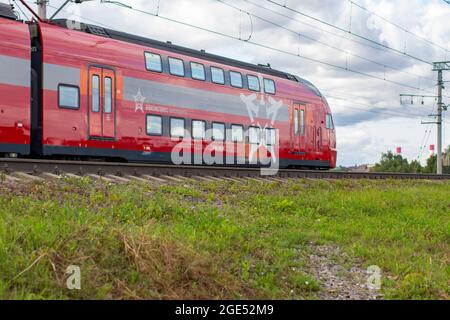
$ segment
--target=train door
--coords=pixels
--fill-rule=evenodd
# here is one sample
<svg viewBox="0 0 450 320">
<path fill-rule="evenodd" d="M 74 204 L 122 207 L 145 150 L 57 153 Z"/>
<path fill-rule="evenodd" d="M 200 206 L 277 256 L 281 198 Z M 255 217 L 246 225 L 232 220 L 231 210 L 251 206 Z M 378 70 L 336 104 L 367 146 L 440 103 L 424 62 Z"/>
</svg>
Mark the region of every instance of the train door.
<svg viewBox="0 0 450 320">
<path fill-rule="evenodd" d="M 298 104 L 294 104 L 292 109 L 293 115 L 292 113 L 291 130 L 291 146 L 292 152 L 298 154 L 306 152 L 306 109 L 305 105 Z"/>
<path fill-rule="evenodd" d="M 297 154 L 300 152 L 300 107 L 298 104 L 294 104 L 293 109 L 292 107 L 291 126 L 291 149 L 292 153 Z"/>
<path fill-rule="evenodd" d="M 300 152 L 305 153 L 306 151 L 306 142 L 307 144 L 306 137 L 306 109 L 305 105 L 300 105 L 299 108 L 299 144 Z"/>
<path fill-rule="evenodd" d="M 103 139 L 110 140 L 115 138 L 115 74 L 113 70 L 96 67 L 91 67 L 89 70 L 89 109 L 88 113 L 89 117 L 89 135 L 91 139 Z"/>
<path fill-rule="evenodd" d="M 115 75 L 113 70 L 103 69 L 102 81 L 103 87 L 103 104 L 102 125 L 102 134 L 103 138 L 114 139 L 115 137 L 115 102 L 114 93 L 116 92 L 115 87 Z"/>
</svg>

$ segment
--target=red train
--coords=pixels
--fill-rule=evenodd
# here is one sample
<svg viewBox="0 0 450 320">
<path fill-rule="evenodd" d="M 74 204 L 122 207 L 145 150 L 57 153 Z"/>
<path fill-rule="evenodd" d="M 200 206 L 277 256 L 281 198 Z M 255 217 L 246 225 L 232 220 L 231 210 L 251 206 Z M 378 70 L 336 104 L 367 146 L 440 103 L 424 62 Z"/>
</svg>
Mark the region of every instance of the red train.
<svg viewBox="0 0 450 320">
<path fill-rule="evenodd" d="M 16 20 L 12 13 L 3 5 L 0 12 L 0 154 L 8 156 L 91 159 L 154 163 L 172 163 L 184 158 L 185 162 L 216 164 L 262 165 L 254 160 L 255 149 L 261 159 L 274 159 L 275 152 L 281 167 L 329 169 L 336 166 L 336 137 L 331 111 L 325 98 L 312 84 L 301 78 L 263 66 L 250 64 L 218 56 L 91 25 L 58 20 L 47 23 L 25 23 Z M 213 155 L 216 163 L 207 163 L 205 154 Z"/>
</svg>

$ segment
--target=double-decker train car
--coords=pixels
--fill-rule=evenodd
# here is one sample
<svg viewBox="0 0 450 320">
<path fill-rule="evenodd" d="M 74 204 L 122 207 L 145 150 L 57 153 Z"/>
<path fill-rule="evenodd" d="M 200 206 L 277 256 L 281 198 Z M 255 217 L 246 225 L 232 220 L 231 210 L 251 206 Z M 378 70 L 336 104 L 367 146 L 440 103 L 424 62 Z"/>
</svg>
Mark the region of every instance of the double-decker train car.
<svg viewBox="0 0 450 320">
<path fill-rule="evenodd" d="M 23 144 L 29 148 L 24 150 L 0 149 L 4 154 L 15 152 L 21 155 L 56 158 L 107 159 L 151 163 L 171 163 L 224 165 L 261 165 L 262 161 L 255 161 L 255 152 L 262 159 L 272 159 L 276 152 L 280 167 L 295 167 L 328 169 L 336 166 L 336 137 L 331 112 L 326 100 L 312 84 L 301 78 L 263 66 L 250 64 L 214 55 L 91 25 L 64 20 L 57 20 L 50 23 L 29 23 L 29 33 L 27 26 L 12 20 L 7 20 L 18 28 L 22 27 L 24 40 L 28 41 L 29 49 L 24 48 L 24 66 L 29 61 L 28 69 L 19 70 L 29 89 L 26 94 L 17 94 L 18 102 L 10 103 L 3 93 L 0 97 L 0 105 L 17 117 L 19 113 L 13 110 L 15 104 L 21 106 L 31 118 L 23 118 L 20 130 L 11 124 L 7 132 L 2 123 L 9 118 L 0 115 L 0 141 L 16 138 L 19 132 L 24 137 Z M 0 17 L 0 36 L 8 33 L 6 20 Z M 17 95 L 4 86 L 10 98 Z M 2 36 L 0 49 L 7 43 Z M 19 53 L 10 55 L 18 59 Z M 4 79 L 0 77 L 2 87 Z"/>
<path fill-rule="evenodd" d="M 30 69 L 31 65 L 30 38 L 28 25 L 16 20 L 14 13 L 10 10 L 8 6 L 0 5 L 0 154 L 21 154 L 25 155 L 30 153 L 30 123 L 31 112 L 30 105 L 31 83 L 31 73 Z"/>
</svg>

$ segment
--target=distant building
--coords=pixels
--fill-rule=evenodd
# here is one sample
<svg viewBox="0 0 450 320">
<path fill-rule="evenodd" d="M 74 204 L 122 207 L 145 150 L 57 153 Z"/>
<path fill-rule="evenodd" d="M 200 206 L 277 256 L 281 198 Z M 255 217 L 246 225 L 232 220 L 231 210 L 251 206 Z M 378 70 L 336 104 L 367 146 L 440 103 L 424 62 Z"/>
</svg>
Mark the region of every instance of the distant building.
<svg viewBox="0 0 450 320">
<path fill-rule="evenodd" d="M 348 172 L 357 172 L 366 173 L 370 172 L 374 165 L 368 164 L 363 164 L 365 165 L 361 165 L 352 167 L 348 167 Z"/>
<path fill-rule="evenodd" d="M 443 162 L 444 160 L 444 166 L 446 167 L 450 167 L 450 150 L 448 150 L 447 153 L 444 153 Z"/>
</svg>

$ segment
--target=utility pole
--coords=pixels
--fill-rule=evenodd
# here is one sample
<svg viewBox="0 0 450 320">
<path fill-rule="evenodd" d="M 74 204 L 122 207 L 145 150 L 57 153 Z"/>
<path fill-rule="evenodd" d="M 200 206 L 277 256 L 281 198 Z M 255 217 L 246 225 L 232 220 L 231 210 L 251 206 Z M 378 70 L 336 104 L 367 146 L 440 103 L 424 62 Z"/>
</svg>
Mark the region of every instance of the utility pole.
<svg viewBox="0 0 450 320">
<path fill-rule="evenodd" d="M 422 97 L 422 104 L 424 104 L 423 99 L 426 97 L 433 97 L 437 99 L 437 114 L 430 115 L 430 117 L 433 117 L 437 120 L 434 122 L 422 122 L 422 124 L 436 124 L 437 126 L 437 174 L 442 176 L 443 172 L 443 150 L 442 142 L 443 144 L 442 134 L 443 112 L 447 110 L 447 107 L 445 103 L 443 103 L 443 96 L 442 92 L 444 88 L 443 71 L 450 71 L 450 61 L 445 61 L 443 62 L 437 62 L 433 63 L 433 71 L 438 71 L 438 80 L 437 84 L 438 88 L 437 97 L 430 96 L 403 94 L 400 95 L 400 101 L 403 105 L 404 98 L 411 98 L 411 104 L 415 103 L 414 102 L 414 97 Z"/>
<path fill-rule="evenodd" d="M 443 173 L 443 167 L 442 146 L 442 117 L 443 111 L 448 109 L 444 103 L 443 104 L 442 91 L 444 89 L 443 74 L 443 70 L 450 70 L 450 61 L 446 61 L 444 62 L 437 62 L 433 63 L 433 71 L 438 71 L 438 99 L 437 106 L 438 110 L 437 115 L 437 174 L 442 175 Z"/>
<path fill-rule="evenodd" d="M 438 98 L 437 127 L 437 174 L 443 174 L 443 169 L 442 146 L 442 114 L 443 110 L 442 103 L 442 93 L 443 83 L 442 74 L 442 70 L 438 70 Z"/>
<path fill-rule="evenodd" d="M 411 100 L 411 104 L 414 104 L 414 98 L 418 97 L 422 97 L 422 104 L 424 104 L 424 98 L 435 98 L 437 101 L 437 114 L 432 114 L 428 116 L 433 117 L 437 120 L 433 122 L 422 122 L 422 124 L 436 124 L 437 126 L 437 174 L 442 176 L 443 172 L 443 164 L 442 141 L 443 143 L 442 134 L 443 112 L 447 110 L 447 106 L 443 102 L 443 97 L 442 92 L 444 88 L 443 73 L 444 70 L 450 70 L 450 61 L 445 62 L 437 62 L 432 65 L 434 66 L 433 71 L 438 71 L 438 83 L 437 81 L 438 91 L 437 96 L 430 96 L 410 94 L 400 94 L 400 101 L 403 105 L 405 97 Z"/>
<path fill-rule="evenodd" d="M 38 7 L 38 14 L 39 16 L 42 20 L 46 20 L 47 18 L 47 6 L 48 0 L 37 0 L 36 3 Z"/>
</svg>

